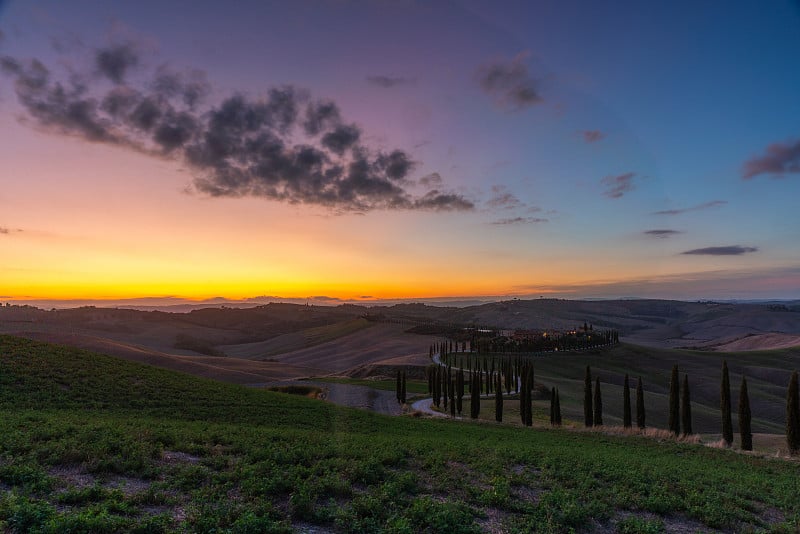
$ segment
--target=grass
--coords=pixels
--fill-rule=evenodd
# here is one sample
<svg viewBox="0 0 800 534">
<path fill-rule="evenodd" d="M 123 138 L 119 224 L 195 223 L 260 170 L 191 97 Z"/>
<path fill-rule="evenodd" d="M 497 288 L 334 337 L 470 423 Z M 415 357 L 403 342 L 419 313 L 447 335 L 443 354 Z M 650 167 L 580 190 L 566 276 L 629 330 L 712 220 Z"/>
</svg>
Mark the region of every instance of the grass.
<svg viewBox="0 0 800 534">
<path fill-rule="evenodd" d="M 532 429 L 486 424 L 385 416 L 338 407 L 316 400 L 214 382 L 69 348 L 0 336 L 0 488 L 0 528 L 12 532 L 286 532 L 311 525 L 340 532 L 477 532 L 496 529 L 512 532 L 564 532 L 608 528 L 624 532 L 658 532 L 672 528 L 795 532 L 800 526 L 800 464 L 682 443 L 658 442 L 645 438 L 547 429 L 538 424 Z"/>
<path fill-rule="evenodd" d="M 342 377 L 324 377 L 316 378 L 311 379 L 318 382 L 327 382 L 354 385 L 365 386 L 381 390 L 396 391 L 396 381 L 393 379 L 365 379 Z M 413 394 L 426 395 L 428 391 L 427 381 L 422 380 L 408 379 L 406 383 L 407 393 Z"/>
</svg>

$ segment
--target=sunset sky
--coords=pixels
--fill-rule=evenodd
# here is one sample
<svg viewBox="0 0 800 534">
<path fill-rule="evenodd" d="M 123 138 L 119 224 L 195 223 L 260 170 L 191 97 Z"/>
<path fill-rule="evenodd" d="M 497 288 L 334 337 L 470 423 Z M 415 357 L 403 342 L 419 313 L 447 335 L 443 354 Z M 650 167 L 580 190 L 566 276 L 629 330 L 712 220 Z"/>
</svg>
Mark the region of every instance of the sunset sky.
<svg viewBox="0 0 800 534">
<path fill-rule="evenodd" d="M 0 300 L 177 298 L 184 299 L 323 296 L 352 300 L 440 297 L 529 297 L 800 298 L 800 2 L 772 2 L 398 1 L 188 2 L 166 1 L 108 2 L 0 2 Z"/>
</svg>

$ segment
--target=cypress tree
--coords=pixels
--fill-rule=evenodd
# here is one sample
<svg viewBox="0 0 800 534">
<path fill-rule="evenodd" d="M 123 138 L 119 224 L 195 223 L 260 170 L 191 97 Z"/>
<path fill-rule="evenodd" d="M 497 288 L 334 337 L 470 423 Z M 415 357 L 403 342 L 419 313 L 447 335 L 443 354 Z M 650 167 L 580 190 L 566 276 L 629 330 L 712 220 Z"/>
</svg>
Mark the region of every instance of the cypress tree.
<svg viewBox="0 0 800 534">
<path fill-rule="evenodd" d="M 672 367 L 670 382 L 668 428 L 673 434 L 678 435 L 680 434 L 679 404 L 679 377 L 677 364 Z"/>
<path fill-rule="evenodd" d="M 800 449 L 800 391 L 798 391 L 798 374 L 795 370 L 792 374 L 787 392 L 786 427 L 786 431 L 787 443 L 790 454 L 795 455 Z"/>
<path fill-rule="evenodd" d="M 442 368 L 441 377 L 442 399 L 444 411 L 448 409 L 449 392 L 448 373 Z"/>
<path fill-rule="evenodd" d="M 555 427 L 555 406 L 556 392 L 555 387 L 552 387 L 551 390 L 550 411 L 549 416 L 550 414 L 550 425 Z"/>
<path fill-rule="evenodd" d="M 528 391 L 527 382 L 527 376 L 526 367 L 521 368 L 520 380 L 521 382 L 520 387 L 519 398 L 520 412 L 520 416 L 522 424 L 525 425 L 527 421 L 527 414 L 526 409 L 528 405 L 526 397 L 526 392 Z"/>
<path fill-rule="evenodd" d="M 623 426 L 626 428 L 630 428 L 632 425 L 631 402 L 630 394 L 629 379 L 628 373 L 626 374 L 624 379 L 623 398 Z"/>
<path fill-rule="evenodd" d="M 722 428 L 723 439 L 728 447 L 732 446 L 733 440 L 732 415 L 729 375 L 727 362 L 723 361 L 722 375 L 721 392 L 720 396 L 721 402 Z"/>
<path fill-rule="evenodd" d="M 396 396 L 397 402 L 402 404 L 401 399 L 401 371 L 397 369 L 396 378 Z"/>
<path fill-rule="evenodd" d="M 457 396 L 456 398 L 457 402 L 457 406 L 456 408 L 459 415 L 461 415 L 463 406 L 464 386 L 464 379 L 465 379 L 463 367 L 462 366 L 457 374 L 456 383 L 457 381 Z"/>
<path fill-rule="evenodd" d="M 455 392 L 456 388 L 453 379 L 450 379 L 449 387 L 450 393 L 450 413 L 451 417 L 455 417 L 456 411 L 456 397 Z"/>
<path fill-rule="evenodd" d="M 502 422 L 503 408 L 503 395 L 502 388 L 500 382 L 500 378 L 498 375 L 497 381 L 497 385 L 495 395 L 495 417 L 497 422 Z"/>
<path fill-rule="evenodd" d="M 598 376 L 595 383 L 594 398 L 594 413 L 593 424 L 596 426 L 603 426 L 602 405 L 602 399 L 600 387 L 600 381 Z"/>
<path fill-rule="evenodd" d="M 752 451 L 751 411 L 750 408 L 749 397 L 746 380 L 743 374 L 739 393 L 738 420 L 741 444 L 741 449 L 747 451 Z"/>
<path fill-rule="evenodd" d="M 529 372 L 528 387 L 526 394 L 527 400 L 526 407 L 527 415 L 526 426 L 532 426 L 533 422 L 532 391 L 533 393 L 535 378 L 534 380 L 535 374 L 534 366 L 531 364 L 529 368 Z"/>
<path fill-rule="evenodd" d="M 473 373 L 471 378 L 472 382 L 471 394 L 470 417 L 474 419 L 478 418 L 480 410 L 480 377 L 479 373 Z"/>
<path fill-rule="evenodd" d="M 560 427 L 562 423 L 562 419 L 560 407 L 560 396 L 559 391 L 560 390 L 556 389 L 555 404 L 555 424 Z"/>
<path fill-rule="evenodd" d="M 641 377 L 638 377 L 638 382 L 636 392 L 637 425 L 638 429 L 644 429 L 646 426 L 646 415 L 644 403 L 644 398 L 643 387 Z"/>
<path fill-rule="evenodd" d="M 685 373 L 681 395 L 681 427 L 682 425 L 684 435 L 690 435 L 693 433 L 692 428 L 691 403 L 688 379 L 688 375 Z"/>
<path fill-rule="evenodd" d="M 591 373 L 589 365 L 586 366 L 584 385 L 584 412 L 585 426 L 590 428 L 593 424 L 592 391 Z"/>
<path fill-rule="evenodd" d="M 402 373 L 401 388 L 401 392 L 400 403 L 402 404 L 406 404 L 407 395 L 406 382 L 406 373 L 404 370 Z"/>
</svg>

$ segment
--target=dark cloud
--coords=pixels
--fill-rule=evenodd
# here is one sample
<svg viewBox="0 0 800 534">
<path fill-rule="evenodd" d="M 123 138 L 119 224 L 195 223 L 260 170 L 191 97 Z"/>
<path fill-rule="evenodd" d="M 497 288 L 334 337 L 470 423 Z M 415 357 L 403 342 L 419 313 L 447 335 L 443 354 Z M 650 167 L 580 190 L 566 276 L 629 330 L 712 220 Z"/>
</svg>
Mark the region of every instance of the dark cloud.
<svg viewBox="0 0 800 534">
<path fill-rule="evenodd" d="M 539 103 L 543 100 L 539 94 L 536 80 L 532 79 L 524 62 L 526 54 L 519 54 L 510 61 L 501 60 L 485 64 L 478 68 L 476 77 L 481 88 L 494 99 L 496 103 L 502 107 L 515 110 L 520 110 Z"/>
<path fill-rule="evenodd" d="M 8 228 L 0 227 L 0 234 L 9 234 L 10 232 L 10 230 Z"/>
<path fill-rule="evenodd" d="M 593 143 L 602 140 L 606 135 L 602 132 L 598 130 L 584 130 L 580 132 L 583 139 L 586 143 Z"/>
<path fill-rule="evenodd" d="M 690 250 L 680 253 L 686 255 L 709 255 L 720 256 L 741 255 L 743 254 L 757 252 L 759 248 L 753 247 L 747 247 L 737 245 L 733 246 L 722 246 L 708 247 Z"/>
<path fill-rule="evenodd" d="M 205 99 L 211 90 L 211 86 L 207 80 L 206 73 L 200 70 L 192 70 L 186 73 L 175 71 L 163 64 L 157 71 L 151 87 L 157 94 L 165 96 L 169 98 L 179 98 L 192 110 Z"/>
<path fill-rule="evenodd" d="M 414 207 L 418 209 L 422 209 L 438 211 L 442 210 L 447 211 L 466 211 L 474 209 L 474 204 L 460 195 L 451 193 L 443 193 L 435 189 L 422 197 L 414 201 Z"/>
<path fill-rule="evenodd" d="M 611 198 L 621 198 L 625 194 L 635 189 L 635 184 L 632 182 L 636 174 L 632 172 L 630 172 L 616 176 L 609 176 L 605 177 L 601 180 L 601 184 L 606 187 L 604 194 Z"/>
<path fill-rule="evenodd" d="M 120 84 L 124 83 L 125 76 L 128 71 L 139 63 L 139 56 L 132 44 L 123 44 L 97 50 L 95 56 L 95 66 L 98 72 L 116 84 Z"/>
<path fill-rule="evenodd" d="M 359 128 L 354 125 L 339 125 L 334 130 L 325 134 L 321 140 L 322 145 L 338 155 L 342 155 L 347 150 L 355 146 L 359 140 L 361 133 Z"/>
<path fill-rule="evenodd" d="M 317 135 L 323 131 L 335 128 L 341 123 L 340 113 L 337 105 L 331 101 L 328 100 L 324 101 L 312 102 L 307 105 L 305 119 L 303 126 L 306 134 L 313 136 Z"/>
<path fill-rule="evenodd" d="M 63 80 L 56 77 L 39 61 L 22 62 L 10 57 L 0 57 L 0 70 L 12 78 L 17 98 L 26 112 L 26 119 L 45 130 L 90 141 L 122 146 L 147 154 L 186 162 L 194 177 L 191 189 L 214 197 L 255 196 L 288 203 L 319 205 L 338 211 L 364 212 L 375 209 L 474 210 L 474 204 L 459 194 L 442 191 L 442 179 L 434 172 L 419 181 L 430 190 L 418 196 L 405 189 L 417 164 L 408 152 L 398 149 L 380 150 L 366 145 L 360 127 L 344 122 L 336 103 L 326 99 L 312 99 L 308 92 L 291 85 L 270 88 L 265 96 L 255 98 L 236 93 L 213 105 L 205 105 L 204 98 L 212 91 L 201 71 L 179 72 L 165 66 L 159 67 L 147 82 L 135 86 L 126 82 L 126 72 L 138 64 L 138 57 L 131 46 L 118 46 L 97 51 L 94 67 L 115 84 L 90 87 L 78 80 L 92 80 L 91 76 L 66 76 Z"/>
<path fill-rule="evenodd" d="M 366 80 L 369 84 L 384 88 L 391 88 L 399 86 L 412 84 L 417 81 L 413 78 L 409 78 L 379 75 L 366 76 Z"/>
<path fill-rule="evenodd" d="M 646 236 L 658 238 L 668 238 L 683 233 L 683 232 L 677 230 L 665 229 L 655 229 L 649 230 L 643 232 Z"/>
<path fill-rule="evenodd" d="M 772 177 L 781 178 L 788 174 L 795 174 L 800 173 L 800 140 L 794 142 L 780 143 L 774 143 L 768 146 L 764 155 L 752 158 L 744 163 L 743 168 L 743 179 L 750 179 L 762 174 L 772 175 Z"/>
<path fill-rule="evenodd" d="M 715 200 L 685 208 L 662 210 L 653 212 L 654 215 L 676 215 L 688 212 L 697 211 L 720 206 L 727 204 L 729 202 L 722 200 Z"/>
<path fill-rule="evenodd" d="M 490 224 L 497 225 L 507 225 L 526 224 L 545 223 L 549 220 L 545 218 L 529 217 L 514 217 L 512 218 L 506 218 L 495 220 Z"/>
</svg>

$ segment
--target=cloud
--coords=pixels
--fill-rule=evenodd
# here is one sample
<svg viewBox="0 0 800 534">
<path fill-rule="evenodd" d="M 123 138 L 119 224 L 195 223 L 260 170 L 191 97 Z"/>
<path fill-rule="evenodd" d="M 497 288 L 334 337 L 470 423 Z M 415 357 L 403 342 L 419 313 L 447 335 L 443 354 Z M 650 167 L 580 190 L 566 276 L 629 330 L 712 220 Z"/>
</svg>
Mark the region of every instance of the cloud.
<svg viewBox="0 0 800 534">
<path fill-rule="evenodd" d="M 629 172 L 624 174 L 616 176 L 610 176 L 604 177 L 600 183 L 606 187 L 604 194 L 611 198 L 621 198 L 624 194 L 634 190 L 635 186 L 632 179 L 637 175 L 633 172 Z"/>
<path fill-rule="evenodd" d="M 697 211 L 725 205 L 729 202 L 722 200 L 714 200 L 686 208 L 662 210 L 651 213 L 657 215 L 676 215 L 688 212 Z"/>
<path fill-rule="evenodd" d="M 10 230 L 8 228 L 0 227 L 0 234 L 9 234 L 10 232 Z"/>
<path fill-rule="evenodd" d="M 430 174 L 426 175 L 419 179 L 419 183 L 424 186 L 434 188 L 439 187 L 443 184 L 443 180 L 439 173 L 434 172 Z"/>
<path fill-rule="evenodd" d="M 441 177 L 419 181 L 430 190 L 416 195 L 407 189 L 418 162 L 403 149 L 386 149 L 369 146 L 359 125 L 345 122 L 335 101 L 312 98 L 308 91 L 291 85 L 269 88 L 263 96 L 253 97 L 237 93 L 209 106 L 205 100 L 212 91 L 202 71 L 180 72 L 163 65 L 150 74 L 149 81 L 134 85 L 127 80 L 127 72 L 140 63 L 134 47 L 121 44 L 96 51 L 92 67 L 103 76 L 56 76 L 39 60 L 23 62 L 8 56 L 0 58 L 0 70 L 13 79 L 15 92 L 29 122 L 49 132 L 123 147 L 151 156 L 183 162 L 194 176 L 189 190 L 215 197 L 258 197 L 293 204 L 317 205 L 339 212 L 364 212 L 376 209 L 391 209 L 449 211 L 474 209 L 474 204 L 463 196 L 444 190 Z"/>
<path fill-rule="evenodd" d="M 137 52 L 132 44 L 121 44 L 97 50 L 95 56 L 95 65 L 98 73 L 104 76 L 116 84 L 123 84 L 127 71 L 139 64 L 139 57 Z"/>
<path fill-rule="evenodd" d="M 769 174 L 776 178 L 781 178 L 788 174 L 795 174 L 800 173 L 800 140 L 794 142 L 780 143 L 774 143 L 768 146 L 764 155 L 752 158 L 744 163 L 742 173 L 744 179 L 750 179 L 761 174 Z"/>
<path fill-rule="evenodd" d="M 708 247 L 690 250 L 680 253 L 684 255 L 708 255 L 719 256 L 742 255 L 748 253 L 758 252 L 758 248 L 754 247 L 746 247 L 738 245 L 733 246 L 720 246 Z"/>
<path fill-rule="evenodd" d="M 668 238 L 683 233 L 683 232 L 675 230 L 667 229 L 655 229 L 649 230 L 643 232 L 646 236 L 658 238 Z"/>
<path fill-rule="evenodd" d="M 499 185 L 494 185 L 492 189 L 493 196 L 486 203 L 487 207 L 494 209 L 517 209 L 525 206 L 525 204 L 518 199 L 514 194 L 510 192 L 503 186 Z"/>
<path fill-rule="evenodd" d="M 474 209 L 474 204 L 460 195 L 449 193 L 443 193 L 435 189 L 414 201 L 413 207 L 417 209 L 440 211 L 465 211 Z"/>
<path fill-rule="evenodd" d="M 606 137 L 606 134 L 598 130 L 584 130 L 580 132 L 580 133 L 586 143 L 593 143 L 601 140 Z"/>
<path fill-rule="evenodd" d="M 507 225 L 526 224 L 546 223 L 550 221 L 546 218 L 530 217 L 514 217 L 512 218 L 504 218 L 493 221 L 491 224 L 496 225 Z"/>
<path fill-rule="evenodd" d="M 366 77 L 366 81 L 370 84 L 383 88 L 392 88 L 404 85 L 415 84 L 417 79 L 413 78 L 398 77 L 382 75 L 372 75 Z"/>
<path fill-rule="evenodd" d="M 482 65 L 478 68 L 476 76 L 478 83 L 485 93 L 491 96 L 499 107 L 514 110 L 520 110 L 542 102 L 536 82 L 530 75 L 524 61 L 527 55 L 522 52 L 509 61 L 499 60 Z"/>
</svg>

